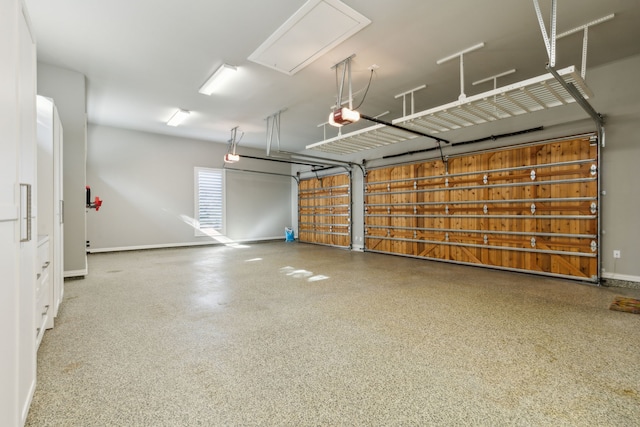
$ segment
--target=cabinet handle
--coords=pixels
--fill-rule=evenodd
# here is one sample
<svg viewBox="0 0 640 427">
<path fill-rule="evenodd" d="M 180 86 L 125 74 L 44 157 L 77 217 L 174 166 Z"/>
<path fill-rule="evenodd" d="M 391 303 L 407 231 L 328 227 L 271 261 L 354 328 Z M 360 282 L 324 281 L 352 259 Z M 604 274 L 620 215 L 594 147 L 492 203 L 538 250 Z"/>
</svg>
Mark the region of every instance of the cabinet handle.
<svg viewBox="0 0 640 427">
<path fill-rule="evenodd" d="M 45 305 L 44 307 L 45 309 L 43 313 L 42 311 L 42 316 L 46 315 L 50 306 L 49 305 Z"/>
<path fill-rule="evenodd" d="M 48 261 L 44 263 L 42 267 L 42 269 L 46 269 L 50 264 L 50 261 Z"/>
<path fill-rule="evenodd" d="M 31 184 L 20 183 L 20 190 L 21 195 L 20 200 L 20 221 L 24 220 L 24 231 L 21 223 L 20 229 L 20 242 L 26 242 L 31 241 L 32 235 L 32 193 Z"/>
</svg>

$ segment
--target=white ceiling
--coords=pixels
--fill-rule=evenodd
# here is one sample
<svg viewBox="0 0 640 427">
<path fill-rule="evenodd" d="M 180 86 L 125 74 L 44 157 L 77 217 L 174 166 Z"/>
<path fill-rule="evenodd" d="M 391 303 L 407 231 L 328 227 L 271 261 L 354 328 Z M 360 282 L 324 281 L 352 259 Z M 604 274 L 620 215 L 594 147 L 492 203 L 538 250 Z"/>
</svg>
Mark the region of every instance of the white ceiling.
<svg viewBox="0 0 640 427">
<path fill-rule="evenodd" d="M 344 0 L 344 3 L 371 20 L 371 24 L 294 75 L 290 76 L 247 60 L 251 53 L 306 2 L 302 0 L 255 1 L 251 0 L 109 0 L 26 0 L 37 39 L 39 61 L 81 72 L 87 77 L 87 97 L 88 121 L 92 123 L 226 143 L 235 125 L 245 134 L 239 146 L 266 147 L 266 118 L 284 108 L 281 118 L 281 149 L 295 152 L 323 139 L 323 130 L 317 126 L 326 121 L 336 95 L 335 73 L 330 67 L 353 54 L 353 84 L 355 92 L 366 87 L 371 65 L 379 65 L 360 111 L 371 116 L 390 111 L 383 119 L 390 121 L 402 115 L 402 103 L 393 96 L 426 83 L 427 88 L 416 94 L 416 111 L 455 101 L 460 93 L 459 63 L 455 60 L 438 66 L 435 61 L 483 41 L 486 47 L 465 56 L 466 95 L 471 95 L 494 88 L 490 82 L 472 87 L 471 82 L 515 68 L 517 72 L 499 80 L 499 86 L 545 73 L 546 53 L 532 0 Z M 588 68 L 640 53 L 640 0 L 558 0 L 558 33 L 568 30 L 615 12 L 615 19 L 589 29 Z M 209 97 L 198 93 L 199 86 L 223 63 L 236 65 L 239 72 L 222 92 Z M 581 64 L 582 32 L 558 40 L 558 67 Z M 164 124 L 178 107 L 193 112 L 185 123 L 175 129 Z M 539 0 L 548 26 L 551 0 Z M 336 135 L 334 127 L 327 132 L 327 137 Z M 359 92 L 354 103 L 362 99 Z"/>
</svg>

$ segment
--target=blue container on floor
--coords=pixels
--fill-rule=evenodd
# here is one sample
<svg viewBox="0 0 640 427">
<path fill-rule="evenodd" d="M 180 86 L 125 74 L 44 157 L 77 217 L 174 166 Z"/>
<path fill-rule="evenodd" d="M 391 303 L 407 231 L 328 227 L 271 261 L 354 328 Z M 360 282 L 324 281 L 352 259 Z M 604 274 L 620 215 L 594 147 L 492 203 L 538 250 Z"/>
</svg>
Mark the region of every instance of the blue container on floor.
<svg viewBox="0 0 640 427">
<path fill-rule="evenodd" d="M 288 242 L 293 242 L 295 239 L 294 235 L 294 231 L 292 228 L 286 227 L 285 228 L 285 241 Z"/>
</svg>

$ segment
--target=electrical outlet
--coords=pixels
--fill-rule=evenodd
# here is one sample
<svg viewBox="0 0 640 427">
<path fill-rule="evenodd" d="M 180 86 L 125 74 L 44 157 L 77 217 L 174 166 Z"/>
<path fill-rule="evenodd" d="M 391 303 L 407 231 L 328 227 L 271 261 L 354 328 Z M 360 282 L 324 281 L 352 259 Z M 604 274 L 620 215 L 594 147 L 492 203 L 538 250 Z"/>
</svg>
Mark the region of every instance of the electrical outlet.
<svg viewBox="0 0 640 427">
<path fill-rule="evenodd" d="M 621 258 L 621 251 L 619 250 L 613 250 L 613 258 L 614 258 L 618 259 Z"/>
</svg>

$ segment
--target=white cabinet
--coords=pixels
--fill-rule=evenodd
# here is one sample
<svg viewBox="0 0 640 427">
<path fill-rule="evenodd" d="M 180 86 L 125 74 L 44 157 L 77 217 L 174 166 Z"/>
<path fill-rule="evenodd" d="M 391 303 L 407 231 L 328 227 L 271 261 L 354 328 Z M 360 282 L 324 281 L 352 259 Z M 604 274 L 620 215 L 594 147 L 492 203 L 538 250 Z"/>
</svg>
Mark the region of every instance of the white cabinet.
<svg viewBox="0 0 640 427">
<path fill-rule="evenodd" d="M 0 425 L 13 426 L 17 424 L 19 416 L 17 391 L 18 387 L 18 379 L 16 372 L 18 365 L 18 337 L 19 311 L 17 305 L 20 276 L 19 210 L 20 206 L 19 197 L 18 163 L 20 146 L 18 134 L 18 103 L 16 87 L 18 81 L 17 74 L 18 67 L 17 53 L 19 49 L 17 41 L 18 15 L 19 2 L 15 1 L 0 1 L 0 107 L 3 112 L 0 116 L 0 136 L 3 140 L 0 144 L 0 271 L 2 275 L 2 286 L 0 286 L 0 340 L 2 347 L 0 354 Z"/>
<path fill-rule="evenodd" d="M 18 363 L 18 391 L 20 422 L 25 423 L 36 383 L 36 363 L 37 355 L 35 335 L 35 302 L 37 220 L 35 216 L 37 212 L 36 151 L 36 54 L 35 39 L 30 28 L 26 8 L 22 5 L 20 12 L 18 40 L 20 44 L 19 61 L 19 77 L 18 92 L 19 96 L 20 170 L 19 174 L 20 184 L 31 186 L 32 192 L 25 216 L 27 231 L 21 243 L 20 266 L 20 285 L 18 299 L 19 316 Z"/>
<path fill-rule="evenodd" d="M 36 258 L 37 222 L 35 216 L 37 211 L 36 154 L 36 52 L 27 14 L 22 0 L 1 0 L 0 5 L 0 112 L 0 217 L 0 333 L 0 425 L 13 427 L 24 425 L 35 387 L 36 357 L 35 322 Z"/>
<path fill-rule="evenodd" d="M 63 210 L 63 131 L 60 119 L 54 101 L 45 97 L 37 96 L 37 134 L 38 148 L 37 152 L 38 198 L 38 233 L 48 236 L 48 255 L 50 283 L 50 313 L 47 328 L 53 327 L 53 321 L 58 312 L 59 306 L 62 300 L 64 291 L 63 238 L 64 217 Z"/>
<path fill-rule="evenodd" d="M 36 346 L 39 347 L 45 330 L 53 327 L 52 287 L 50 269 L 51 271 L 50 245 L 49 236 L 43 235 L 38 236 L 37 265 L 36 286 L 36 309 L 35 314 L 36 336 Z"/>
</svg>

